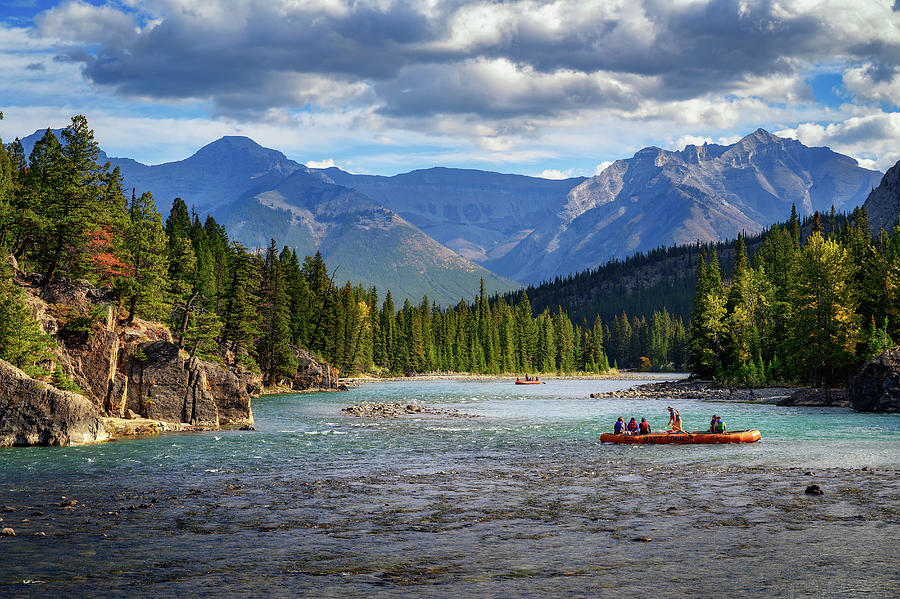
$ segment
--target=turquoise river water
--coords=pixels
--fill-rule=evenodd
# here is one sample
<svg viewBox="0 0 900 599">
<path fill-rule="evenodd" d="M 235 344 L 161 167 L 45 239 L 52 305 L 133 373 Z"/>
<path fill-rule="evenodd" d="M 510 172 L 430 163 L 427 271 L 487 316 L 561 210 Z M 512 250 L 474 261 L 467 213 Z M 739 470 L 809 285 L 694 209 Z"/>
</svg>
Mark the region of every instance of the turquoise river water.
<svg viewBox="0 0 900 599">
<path fill-rule="evenodd" d="M 589 393 L 630 387 L 635 381 L 605 380 L 551 380 L 545 385 L 515 386 L 509 381 L 408 381 L 365 384 L 345 393 L 270 396 L 253 401 L 256 430 L 191 433 L 70 448 L 13 448 L 0 451 L 0 527 L 12 527 L 17 535 L 0 537 L 0 597 L 450 597 L 645 596 L 900 597 L 900 415 L 862 414 L 839 408 L 785 408 L 772 405 L 684 400 L 588 399 Z M 598 442 L 618 416 L 647 418 L 655 430 L 663 428 L 668 403 L 680 408 L 687 430 L 705 428 L 713 412 L 723 415 L 730 429 L 759 428 L 763 439 L 756 444 L 711 446 L 616 446 Z M 390 419 L 358 419 L 341 414 L 341 407 L 364 402 L 413 402 L 473 416 L 421 415 Z M 824 495 L 805 494 L 810 484 L 819 484 Z"/>
</svg>

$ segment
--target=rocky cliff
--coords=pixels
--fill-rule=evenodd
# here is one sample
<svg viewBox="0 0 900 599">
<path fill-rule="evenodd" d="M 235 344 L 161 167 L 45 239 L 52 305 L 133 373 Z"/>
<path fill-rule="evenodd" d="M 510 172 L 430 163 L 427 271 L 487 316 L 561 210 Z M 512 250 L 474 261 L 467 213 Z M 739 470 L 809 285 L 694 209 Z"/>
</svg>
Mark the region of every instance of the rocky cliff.
<svg viewBox="0 0 900 599">
<path fill-rule="evenodd" d="M 878 187 L 871 191 L 864 204 L 868 215 L 871 230 L 873 235 L 877 235 L 881 229 L 886 229 L 889 233 L 898 222 L 898 215 L 900 215 L 900 161 L 886 172 Z"/>
<path fill-rule="evenodd" d="M 298 364 L 298 371 L 291 384 L 292 391 L 316 391 L 346 389 L 339 382 L 339 373 L 337 369 L 327 364 L 321 364 L 306 350 L 300 349 L 295 353 Z"/>
<path fill-rule="evenodd" d="M 228 425 L 252 425 L 253 418 L 247 385 L 233 372 L 216 364 L 190 358 L 174 342 L 168 330 L 161 325 L 137 319 L 130 323 L 117 319 L 117 307 L 110 293 L 92 288 L 86 281 L 72 281 L 61 276 L 45 289 L 38 288 L 38 277 L 18 273 L 17 280 L 24 289 L 33 313 L 45 332 L 53 336 L 58 346 L 54 353 L 61 370 L 80 387 L 96 415 L 113 418 L 140 417 L 167 423 L 185 423 L 196 427 L 213 428 Z"/>
<path fill-rule="evenodd" d="M 48 384 L 34 379 L 5 361 L 0 360 L 0 447 L 19 445 L 67 445 L 97 442 L 106 440 L 108 435 L 95 407 L 89 399 L 82 395 L 57 389 Z"/>
<path fill-rule="evenodd" d="M 888 412 L 895 413 L 900 412 L 900 345 L 884 352 L 875 358 L 865 363 L 857 372 L 850 382 L 848 389 L 848 394 L 851 406 L 857 411 L 880 412 Z"/>
</svg>

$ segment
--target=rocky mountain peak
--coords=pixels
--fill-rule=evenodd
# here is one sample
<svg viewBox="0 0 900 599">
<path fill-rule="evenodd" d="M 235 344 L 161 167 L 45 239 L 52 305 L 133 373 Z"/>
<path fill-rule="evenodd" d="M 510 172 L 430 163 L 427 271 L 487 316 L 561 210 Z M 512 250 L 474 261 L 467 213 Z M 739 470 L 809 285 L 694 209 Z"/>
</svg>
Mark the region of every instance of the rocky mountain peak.
<svg viewBox="0 0 900 599">
<path fill-rule="evenodd" d="M 248 137 L 242 136 L 225 136 L 200 148 L 191 158 L 195 159 L 208 158 L 224 158 L 230 160 L 238 157 L 245 159 L 249 156 L 257 159 L 261 159 L 273 162 L 292 162 L 280 151 L 264 147 Z M 299 163 L 294 164 L 299 167 Z"/>
<path fill-rule="evenodd" d="M 566 204 L 552 219 L 546 219 L 499 263 L 489 263 L 494 270 L 521 281 L 534 282 L 596 266 L 611 258 L 623 258 L 636 251 L 647 251 L 657 246 L 734 238 L 740 232 L 756 232 L 789 215 L 792 203 L 803 216 L 832 208 L 847 210 L 859 205 L 875 181 L 881 178 L 880 173 L 862 168 L 853 159 L 824 148 L 810 148 L 795 140 L 774 135 L 759 128 L 732 145 L 689 145 L 677 152 L 651 147 L 641 149 L 631 159 L 618 161 L 598 175 L 569 190 Z M 896 196 L 892 218 L 896 220 Z"/>
<path fill-rule="evenodd" d="M 872 233 L 874 236 L 882 229 L 891 230 L 897 224 L 900 213 L 900 161 L 899 161 L 886 172 L 878 187 L 872 190 L 865 201 L 864 206 L 867 212 Z"/>
</svg>

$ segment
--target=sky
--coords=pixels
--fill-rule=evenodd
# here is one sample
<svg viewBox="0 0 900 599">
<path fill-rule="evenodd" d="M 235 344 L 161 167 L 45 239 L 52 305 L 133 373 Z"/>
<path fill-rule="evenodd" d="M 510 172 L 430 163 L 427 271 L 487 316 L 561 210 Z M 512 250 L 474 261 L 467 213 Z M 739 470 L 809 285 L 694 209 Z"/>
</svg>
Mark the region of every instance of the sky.
<svg viewBox="0 0 900 599">
<path fill-rule="evenodd" d="M 811 146 L 826 146 L 857 159 L 862 166 L 884 171 L 900 159 L 900 0 L 509 0 L 504 2 L 453 0 L 0 0 L 0 135 L 5 143 L 47 127 L 65 127 L 73 115 L 84 114 L 108 155 L 130 157 L 151 165 L 185 158 L 222 135 L 245 135 L 311 167 L 337 166 L 351 172 L 388 175 L 441 165 L 558 178 L 595 175 L 612 162 L 649 145 L 678 150 L 691 143 L 732 143 L 760 127 Z"/>
</svg>

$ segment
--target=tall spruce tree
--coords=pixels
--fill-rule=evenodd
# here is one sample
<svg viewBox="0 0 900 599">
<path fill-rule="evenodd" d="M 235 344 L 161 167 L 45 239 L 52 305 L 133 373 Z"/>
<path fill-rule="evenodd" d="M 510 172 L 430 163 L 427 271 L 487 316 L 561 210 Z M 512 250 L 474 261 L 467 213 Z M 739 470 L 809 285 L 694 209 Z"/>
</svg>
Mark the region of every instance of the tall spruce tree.
<svg viewBox="0 0 900 599">
<path fill-rule="evenodd" d="M 6 247 L 0 245 L 0 358 L 23 370 L 31 376 L 46 374 L 40 364 L 48 362 L 53 358 L 51 347 L 52 342 L 48 335 L 44 334 L 31 312 L 21 288 L 13 282 L 13 270 L 9 260 L 10 255 Z"/>
<path fill-rule="evenodd" d="M 244 363 L 252 369 L 258 369 L 256 358 L 256 341 L 260 335 L 258 307 L 259 303 L 260 270 L 257 258 L 249 253 L 241 244 L 234 242 L 231 251 L 231 278 L 225 296 L 221 345 L 231 350 L 236 360 Z"/>
<path fill-rule="evenodd" d="M 260 326 L 260 334 L 258 348 L 259 364 L 266 383 L 271 385 L 280 383 L 283 379 L 291 379 L 296 374 L 298 366 L 291 340 L 290 313 L 290 305 L 286 290 L 286 283 L 278 255 L 276 243 L 272 238 L 265 255 L 260 286 L 260 304 L 259 308 Z"/>
<path fill-rule="evenodd" d="M 132 321 L 136 315 L 152 320 L 163 320 L 168 314 L 168 302 L 166 281 L 168 268 L 167 243 L 160 215 L 157 211 L 150 192 L 146 192 L 138 197 L 133 196 L 129 210 L 129 220 L 124 236 L 124 245 L 123 258 L 130 267 L 130 272 L 117 279 L 115 286 L 125 302 L 128 311 L 127 320 Z"/>
</svg>

